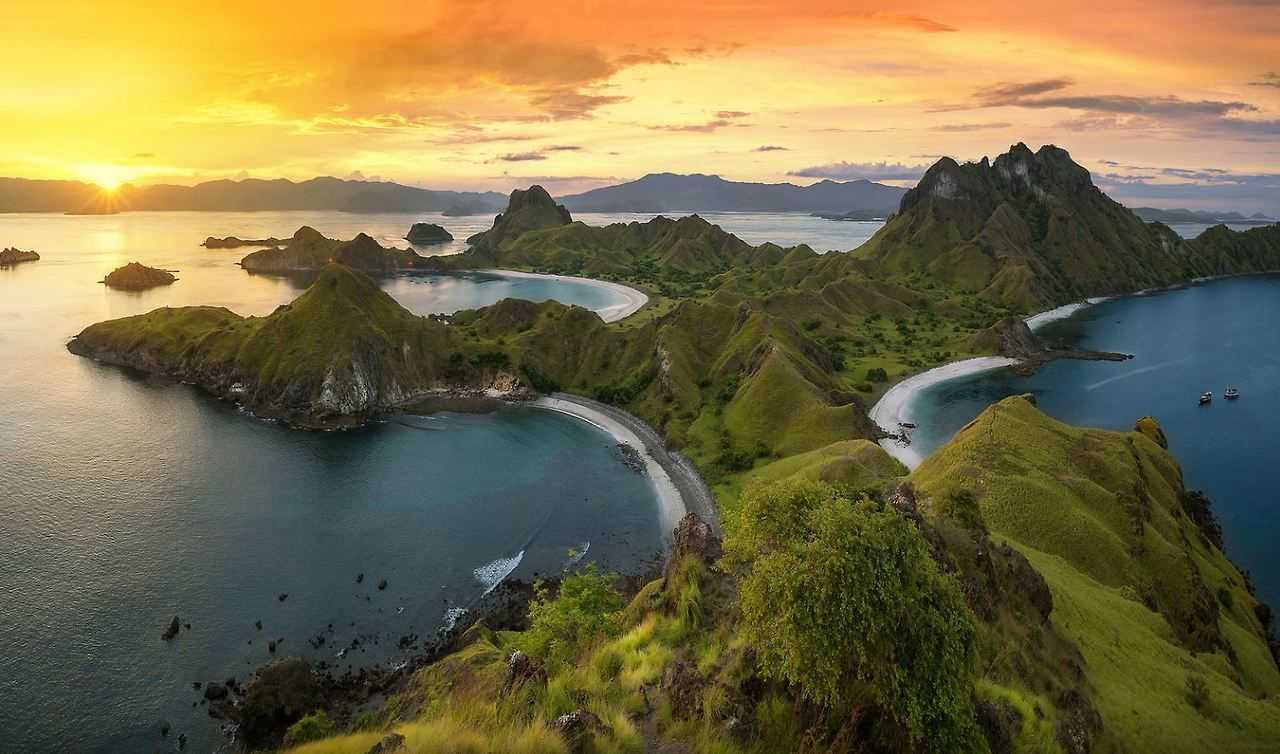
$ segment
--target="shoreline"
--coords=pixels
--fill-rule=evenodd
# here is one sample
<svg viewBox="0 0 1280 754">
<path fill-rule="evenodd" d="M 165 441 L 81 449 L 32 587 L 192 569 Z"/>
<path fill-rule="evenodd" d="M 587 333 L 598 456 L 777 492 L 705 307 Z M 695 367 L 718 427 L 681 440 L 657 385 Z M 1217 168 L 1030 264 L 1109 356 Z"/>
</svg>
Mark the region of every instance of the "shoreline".
<svg viewBox="0 0 1280 754">
<path fill-rule="evenodd" d="M 688 513 L 694 513 L 710 525 L 719 536 L 722 532 L 713 494 L 689 459 L 677 452 L 668 450 L 662 438 L 644 421 L 620 409 L 588 398 L 564 393 L 554 393 L 522 404 L 571 416 L 595 426 L 611 435 L 616 442 L 634 447 L 640 454 L 645 464 L 645 471 L 653 482 L 659 498 L 661 523 L 664 539 L 669 539 L 678 522 Z"/>
<path fill-rule="evenodd" d="M 921 391 L 939 383 L 1019 364 L 1021 360 L 1007 357 L 985 356 L 959 360 L 912 375 L 893 385 L 868 411 L 869 417 L 885 432 L 895 433 L 899 431 L 898 422 L 912 422 L 912 406 Z M 1069 318 L 1083 310 L 1113 299 L 1146 297 L 1197 286 L 1205 283 L 1234 278 L 1273 275 L 1279 272 L 1275 270 L 1199 277 L 1166 286 L 1145 289 L 1117 295 L 1091 297 L 1081 301 L 1066 304 L 1025 317 L 1024 321 L 1033 332 L 1051 323 Z M 909 445 L 899 445 L 894 438 L 882 438 L 877 443 L 891 455 L 913 471 L 925 457 Z"/>
<path fill-rule="evenodd" d="M 624 302 L 599 309 L 593 309 L 605 323 L 617 322 L 630 316 L 644 307 L 649 302 L 649 297 L 641 291 L 619 283 L 598 279 L 565 275 L 539 273 L 493 268 L 472 270 L 472 271 L 506 277 L 544 279 L 585 285 L 596 288 L 609 291 L 622 297 Z"/>
</svg>

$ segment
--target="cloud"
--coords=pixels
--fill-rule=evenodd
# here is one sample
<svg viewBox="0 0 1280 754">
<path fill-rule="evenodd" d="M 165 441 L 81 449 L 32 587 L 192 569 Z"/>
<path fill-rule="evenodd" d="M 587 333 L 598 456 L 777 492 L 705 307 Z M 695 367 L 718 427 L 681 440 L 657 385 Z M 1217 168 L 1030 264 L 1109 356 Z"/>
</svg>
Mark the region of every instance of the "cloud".
<svg viewBox="0 0 1280 754">
<path fill-rule="evenodd" d="M 1280 88 L 1280 73 L 1272 72 L 1268 72 L 1261 75 L 1257 81 L 1250 82 L 1250 86 L 1255 86 Z"/>
<path fill-rule="evenodd" d="M 714 118 L 702 123 L 684 124 L 670 124 L 648 125 L 644 127 L 650 130 L 674 132 L 697 133 L 710 133 L 726 127 L 746 125 L 739 121 L 751 114 L 747 112 L 739 111 L 722 110 L 716 112 Z"/>
<path fill-rule="evenodd" d="M 544 152 L 557 152 L 580 151 L 584 148 L 577 145 L 555 145 L 551 146 L 547 146 L 540 151 Z"/>
<path fill-rule="evenodd" d="M 932 127 L 930 130 L 942 132 L 948 132 L 959 133 L 1010 128 L 1014 125 L 1009 122 L 986 122 L 984 123 L 970 123 L 946 124 Z"/>
<path fill-rule="evenodd" d="M 762 145 L 751 151 L 758 152 L 790 151 L 788 147 L 776 145 Z"/>
<path fill-rule="evenodd" d="M 143 160 L 156 158 L 157 154 L 150 152 L 138 152 L 131 155 L 131 159 L 139 159 Z"/>
<path fill-rule="evenodd" d="M 912 165 L 898 163 L 880 162 L 854 163 L 843 161 L 807 167 L 789 172 L 790 176 L 844 180 L 862 179 L 877 180 L 918 180 L 930 166 L 922 164 Z"/>
<path fill-rule="evenodd" d="M 546 91 L 531 98 L 530 104 L 543 112 L 554 120 L 567 120 L 586 117 L 599 108 L 612 104 L 626 102 L 629 98 L 624 96 L 592 94 L 570 89 Z"/>
<path fill-rule="evenodd" d="M 613 62 L 620 68 L 641 65 L 678 65 L 668 52 L 660 49 L 651 49 L 643 52 L 628 53 L 615 58 Z"/>
<path fill-rule="evenodd" d="M 975 93 L 976 97 L 981 100 L 998 102 L 1010 99 L 1018 99 L 1042 94 L 1067 88 L 1074 83 L 1071 79 L 1063 78 L 1053 78 L 1019 83 L 1001 82 Z"/>
<path fill-rule="evenodd" d="M 543 161 L 548 158 L 540 152 L 519 152 L 501 155 L 493 158 L 498 161 L 511 162 Z"/>
</svg>

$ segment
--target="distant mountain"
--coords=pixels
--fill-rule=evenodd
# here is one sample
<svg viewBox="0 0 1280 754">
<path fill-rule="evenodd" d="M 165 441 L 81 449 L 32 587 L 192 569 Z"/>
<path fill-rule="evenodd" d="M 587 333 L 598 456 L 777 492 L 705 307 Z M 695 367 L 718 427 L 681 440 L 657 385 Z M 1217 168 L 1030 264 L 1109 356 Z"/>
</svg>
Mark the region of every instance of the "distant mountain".
<svg viewBox="0 0 1280 754">
<path fill-rule="evenodd" d="M 838 182 L 826 180 L 807 186 L 798 186 L 790 183 L 768 184 L 729 181 L 715 175 L 658 173 L 619 185 L 600 188 L 563 198 L 563 203 L 569 210 L 577 212 L 704 212 L 710 211 L 844 213 L 851 211 L 893 212 L 906 190 L 865 180 Z"/>
<path fill-rule="evenodd" d="M 506 205 L 506 197 L 496 192 L 463 192 L 422 189 L 389 182 L 361 181 L 322 177 L 301 182 L 256 179 L 211 181 L 191 186 L 157 184 L 145 186 L 126 185 L 109 195 L 96 185 L 82 182 L 0 178 L 0 212 L 64 212 L 77 214 L 135 210 L 168 211 L 266 211 L 313 210 L 364 213 L 387 212 L 433 212 L 463 205 L 488 212 L 496 212 Z"/>
<path fill-rule="evenodd" d="M 1165 209 L 1146 207 L 1131 208 L 1134 213 L 1147 222 L 1158 222 L 1169 224 L 1189 223 L 1204 224 L 1232 223 L 1239 224 L 1268 224 L 1275 221 L 1259 212 L 1247 217 L 1237 212 L 1225 212 L 1194 210 L 1182 208 L 1172 209 Z"/>
</svg>

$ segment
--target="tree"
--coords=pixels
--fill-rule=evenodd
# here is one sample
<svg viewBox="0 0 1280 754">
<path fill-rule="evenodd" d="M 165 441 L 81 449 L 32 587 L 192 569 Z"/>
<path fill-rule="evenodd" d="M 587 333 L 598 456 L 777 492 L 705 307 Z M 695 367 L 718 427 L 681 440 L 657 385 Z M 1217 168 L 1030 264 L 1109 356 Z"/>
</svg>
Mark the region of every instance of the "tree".
<svg viewBox="0 0 1280 754">
<path fill-rule="evenodd" d="M 829 485 L 814 481 L 791 480 L 749 490 L 743 497 L 743 518 L 726 544 L 729 561 L 746 569 L 738 597 L 744 635 L 756 650 L 762 675 L 795 684 L 805 697 L 840 714 L 847 709 L 851 723 L 871 714 L 879 714 L 897 724 L 919 746 L 936 751 L 967 750 L 975 739 L 972 672 L 975 628 L 956 581 L 940 572 L 916 526 L 892 508 L 863 497 L 852 498 Z"/>
</svg>

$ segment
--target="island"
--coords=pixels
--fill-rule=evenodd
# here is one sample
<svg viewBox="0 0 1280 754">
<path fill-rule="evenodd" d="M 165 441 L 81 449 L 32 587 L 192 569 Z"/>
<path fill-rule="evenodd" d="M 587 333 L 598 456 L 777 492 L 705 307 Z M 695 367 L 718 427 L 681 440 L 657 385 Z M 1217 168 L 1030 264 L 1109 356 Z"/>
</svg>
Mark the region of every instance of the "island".
<svg viewBox="0 0 1280 754">
<path fill-rule="evenodd" d="M 240 263 L 243 269 L 252 273 L 275 274 L 290 274 L 302 272 L 318 272 L 334 261 L 373 274 L 390 274 L 400 270 L 423 268 L 427 259 L 410 250 L 383 247 L 363 232 L 348 241 L 327 238 L 311 227 L 303 226 L 279 247 L 256 251 L 243 258 Z"/>
<path fill-rule="evenodd" d="M 149 267 L 137 262 L 132 262 L 110 272 L 102 282 L 109 287 L 121 290 L 138 291 L 171 284 L 177 280 L 176 276 L 170 272 L 165 270 Z"/>
<path fill-rule="evenodd" d="M 235 236 L 228 236 L 224 238 L 209 236 L 201 245 L 210 249 L 231 249 L 249 246 L 260 247 L 276 247 L 285 245 L 288 241 L 272 237 L 261 239 L 241 239 Z"/>
<path fill-rule="evenodd" d="M 350 427 L 376 420 L 434 396 L 467 395 L 509 399 L 584 396 L 632 415 L 693 464 L 712 490 L 724 531 L 693 515 L 676 526 L 667 560 L 646 584 L 625 585 L 593 569 L 563 574 L 556 588 L 536 589 L 519 620 L 464 621 L 392 682 L 352 683 L 298 658 L 283 683 L 279 663 L 261 670 L 234 715 L 254 748 L 327 736 L 326 750 L 359 754 L 439 730 L 458 731 L 496 751 L 512 740 L 547 742 L 546 750 L 640 750 L 638 729 L 679 742 L 715 740 L 758 751 L 845 751 L 864 742 L 891 751 L 1166 751 L 1196 739 L 1236 752 L 1279 737 L 1280 652 L 1272 612 L 1227 555 L 1210 500 L 1188 487 L 1161 425 L 1147 416 L 1122 433 L 1067 426 L 1043 414 L 1029 395 L 992 404 L 948 443 L 909 470 L 876 444 L 890 432 L 868 416 L 867 405 L 912 375 L 979 356 L 1030 367 L 1061 356 L 1124 359 L 1124 354 L 1058 354 L 1031 332 L 1027 316 L 1100 296 L 1192 283 L 1199 277 L 1280 270 L 1280 225 L 1238 232 L 1219 225 L 1190 240 L 1141 219 L 1103 193 L 1064 149 L 1015 145 L 993 160 L 936 162 L 875 237 L 855 252 L 819 255 L 804 246 L 751 245 L 698 216 L 595 227 L 583 224 L 539 186 L 512 193 L 506 210 L 458 256 L 420 259 L 424 269 L 562 271 L 636 285 L 652 293 L 650 308 L 613 324 L 580 307 L 512 300 L 448 316 L 420 317 L 408 312 L 353 263 L 373 258 L 373 273 L 402 268 L 367 236 L 339 243 L 306 228 L 281 251 L 323 266 L 301 297 L 265 317 L 244 317 L 217 307 L 168 308 L 88 326 L 66 346 L 78 355 L 191 384 L 256 414 L 308 428 Z M 288 703 L 297 689 L 308 690 L 306 707 Z"/>
<path fill-rule="evenodd" d="M 454 240 L 452 234 L 438 224 L 420 222 L 414 223 L 404 238 L 412 244 L 419 245 L 428 245 L 448 242 Z"/>
<path fill-rule="evenodd" d="M 34 251 L 26 251 L 11 247 L 0 250 L 0 266 L 11 266 L 26 262 L 37 261 L 40 259 L 40 255 Z"/>
</svg>

